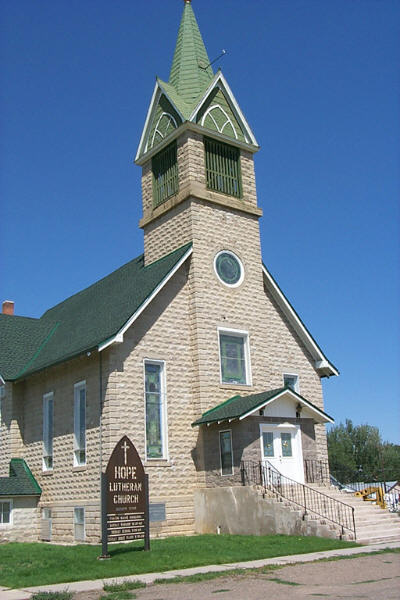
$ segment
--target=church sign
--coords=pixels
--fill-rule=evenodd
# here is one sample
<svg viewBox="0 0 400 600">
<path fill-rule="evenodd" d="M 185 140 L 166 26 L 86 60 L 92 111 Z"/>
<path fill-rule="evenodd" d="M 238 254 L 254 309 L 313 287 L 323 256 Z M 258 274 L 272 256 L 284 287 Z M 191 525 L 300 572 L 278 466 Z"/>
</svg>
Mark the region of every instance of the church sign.
<svg viewBox="0 0 400 600">
<path fill-rule="evenodd" d="M 108 542 L 114 542 L 144 539 L 145 543 L 145 550 L 149 550 L 149 510 L 148 487 L 148 477 L 145 473 L 141 459 L 135 447 L 128 437 L 124 436 L 116 445 L 111 455 L 105 472 L 102 476 L 102 520 L 103 558 L 108 557 L 107 546 Z"/>
</svg>

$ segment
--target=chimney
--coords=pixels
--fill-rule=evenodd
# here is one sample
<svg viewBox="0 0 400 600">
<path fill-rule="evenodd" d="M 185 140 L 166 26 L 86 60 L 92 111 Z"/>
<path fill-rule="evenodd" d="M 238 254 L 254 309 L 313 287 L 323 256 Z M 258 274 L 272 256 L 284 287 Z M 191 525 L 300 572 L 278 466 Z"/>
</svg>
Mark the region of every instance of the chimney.
<svg viewBox="0 0 400 600">
<path fill-rule="evenodd" d="M 3 301 L 2 308 L 2 313 L 8 315 L 14 315 L 14 301 L 10 301 L 6 300 L 7 301 Z"/>
</svg>

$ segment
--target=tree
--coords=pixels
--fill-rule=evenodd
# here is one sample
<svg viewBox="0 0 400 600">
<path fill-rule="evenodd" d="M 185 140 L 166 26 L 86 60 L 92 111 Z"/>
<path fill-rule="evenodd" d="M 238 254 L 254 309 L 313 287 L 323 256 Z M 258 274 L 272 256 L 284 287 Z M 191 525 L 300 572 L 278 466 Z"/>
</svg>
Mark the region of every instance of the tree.
<svg viewBox="0 0 400 600">
<path fill-rule="evenodd" d="M 328 454 L 331 473 L 342 483 L 349 483 L 353 481 L 362 481 L 367 482 L 396 480 L 400 479 L 400 446 L 382 441 L 378 428 L 366 424 L 354 426 L 351 420 L 346 420 L 345 424 L 340 424 L 332 428 L 328 433 Z"/>
</svg>

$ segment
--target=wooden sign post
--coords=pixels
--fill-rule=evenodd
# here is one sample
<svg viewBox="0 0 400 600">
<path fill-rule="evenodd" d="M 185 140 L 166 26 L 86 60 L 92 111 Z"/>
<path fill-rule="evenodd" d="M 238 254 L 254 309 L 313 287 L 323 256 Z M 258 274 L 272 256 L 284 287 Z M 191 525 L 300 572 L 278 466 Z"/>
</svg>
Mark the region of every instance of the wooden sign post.
<svg viewBox="0 0 400 600">
<path fill-rule="evenodd" d="M 106 470 L 102 475 L 102 554 L 101 559 L 110 558 L 108 551 L 108 543 L 113 542 L 144 539 L 144 550 L 150 550 L 149 519 L 149 501 L 148 478 L 144 471 L 143 464 L 135 447 L 126 435 L 116 445 L 110 457 Z"/>
</svg>

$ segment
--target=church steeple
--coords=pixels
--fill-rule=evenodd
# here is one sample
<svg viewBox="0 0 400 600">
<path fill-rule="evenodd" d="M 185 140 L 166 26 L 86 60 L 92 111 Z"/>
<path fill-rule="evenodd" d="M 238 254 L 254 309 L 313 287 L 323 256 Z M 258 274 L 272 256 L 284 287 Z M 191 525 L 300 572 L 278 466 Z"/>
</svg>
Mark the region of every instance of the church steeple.
<svg viewBox="0 0 400 600">
<path fill-rule="evenodd" d="M 143 164 L 150 152 L 154 152 L 156 148 L 161 150 L 163 145 L 181 133 L 181 127 L 201 128 L 211 136 L 218 135 L 221 140 L 247 145 L 252 152 L 258 150 L 257 141 L 221 71 L 214 74 L 193 10 L 190 0 L 185 0 L 183 12 L 178 32 L 177 40 L 168 82 L 157 78 L 152 98 L 135 160 L 138 164 Z"/>
<path fill-rule="evenodd" d="M 173 86 L 180 97 L 188 104 L 192 104 L 208 86 L 214 75 L 202 37 L 191 4 L 191 0 L 185 0 L 184 9 L 178 33 L 177 41 L 170 74 L 169 83 Z"/>
</svg>

